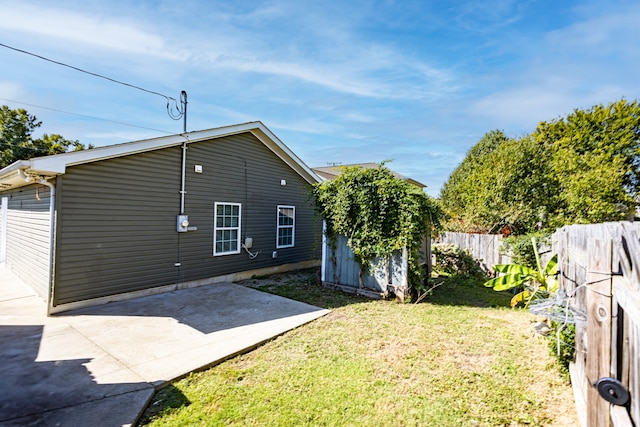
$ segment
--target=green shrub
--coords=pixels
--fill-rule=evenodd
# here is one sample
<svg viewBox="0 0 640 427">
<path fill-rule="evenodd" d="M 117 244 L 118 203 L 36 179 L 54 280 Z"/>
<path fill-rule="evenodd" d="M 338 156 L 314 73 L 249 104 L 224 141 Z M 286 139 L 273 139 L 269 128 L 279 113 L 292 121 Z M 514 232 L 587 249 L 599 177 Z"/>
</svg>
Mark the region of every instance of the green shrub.
<svg viewBox="0 0 640 427">
<path fill-rule="evenodd" d="M 575 325 L 573 324 L 562 325 L 553 321 L 551 322 L 552 332 L 549 336 L 550 340 L 550 355 L 558 360 L 560 370 L 563 375 L 568 376 L 569 372 L 569 364 L 574 361 L 575 351 Z M 563 327 L 560 331 L 559 342 L 557 332 L 559 327 Z M 559 350 L 558 348 L 558 344 L 560 344 Z"/>
<path fill-rule="evenodd" d="M 435 244 L 432 248 L 432 252 L 435 257 L 435 262 L 433 266 L 434 273 L 438 275 L 455 277 L 460 276 L 481 280 L 485 280 L 487 276 L 478 263 L 469 252 L 454 245 L 449 245 Z"/>
<path fill-rule="evenodd" d="M 543 233 L 530 233 L 525 235 L 511 236 L 506 238 L 502 241 L 501 252 L 511 256 L 513 264 L 523 265 L 532 268 L 536 268 L 536 260 L 535 253 L 531 244 L 532 237 L 535 237 L 538 243 L 538 247 L 548 245 L 550 242 L 550 236 Z"/>
</svg>

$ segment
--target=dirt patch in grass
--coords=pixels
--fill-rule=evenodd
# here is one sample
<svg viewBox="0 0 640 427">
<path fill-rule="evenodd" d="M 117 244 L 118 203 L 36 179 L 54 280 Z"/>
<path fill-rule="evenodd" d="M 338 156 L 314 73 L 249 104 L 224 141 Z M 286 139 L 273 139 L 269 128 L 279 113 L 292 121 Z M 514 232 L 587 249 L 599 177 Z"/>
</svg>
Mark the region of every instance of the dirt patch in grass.
<svg viewBox="0 0 640 427">
<path fill-rule="evenodd" d="M 433 299 L 420 304 L 400 304 L 390 301 L 373 301 L 319 287 L 314 269 L 247 280 L 244 285 L 332 309 L 332 313 L 282 336 L 249 353 L 227 361 L 207 371 L 194 374 L 159 392 L 151 405 L 155 410 L 144 415 L 143 424 L 162 425 L 350 426 L 355 425 L 393 426 L 404 425 L 437 426 L 574 426 L 578 424 L 570 386 L 562 378 L 549 355 L 547 342 L 533 333 L 531 325 L 536 319 L 526 311 L 501 307 L 492 290 L 480 287 L 464 289 L 439 288 Z M 177 392 L 182 398 L 171 397 Z M 465 293 L 468 303 L 463 303 Z"/>
</svg>

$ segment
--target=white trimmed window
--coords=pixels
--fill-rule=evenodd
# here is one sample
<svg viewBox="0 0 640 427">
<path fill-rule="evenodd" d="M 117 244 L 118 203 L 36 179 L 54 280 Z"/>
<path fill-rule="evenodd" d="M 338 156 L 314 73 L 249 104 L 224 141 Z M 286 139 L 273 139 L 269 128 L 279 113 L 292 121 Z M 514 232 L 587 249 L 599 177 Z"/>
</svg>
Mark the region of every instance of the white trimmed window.
<svg viewBox="0 0 640 427">
<path fill-rule="evenodd" d="M 214 256 L 240 253 L 240 236 L 241 214 L 241 204 L 237 203 L 216 202 L 214 213 Z"/>
<path fill-rule="evenodd" d="M 288 206 L 278 205 L 277 230 L 277 235 L 276 248 L 285 248 L 294 246 L 295 236 L 295 206 Z"/>
</svg>

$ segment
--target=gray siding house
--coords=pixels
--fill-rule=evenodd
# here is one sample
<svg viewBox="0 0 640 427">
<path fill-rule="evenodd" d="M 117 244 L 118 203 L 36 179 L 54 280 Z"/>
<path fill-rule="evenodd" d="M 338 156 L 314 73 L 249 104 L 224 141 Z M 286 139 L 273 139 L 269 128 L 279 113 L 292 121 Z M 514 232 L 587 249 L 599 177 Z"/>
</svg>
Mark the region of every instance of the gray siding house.
<svg viewBox="0 0 640 427">
<path fill-rule="evenodd" d="M 319 178 L 261 122 L 248 123 L 20 161 L 0 170 L 0 261 L 31 287 L 47 303 L 48 313 L 176 289 L 319 265 L 321 256 L 322 220 L 316 217 L 308 189 Z"/>
</svg>

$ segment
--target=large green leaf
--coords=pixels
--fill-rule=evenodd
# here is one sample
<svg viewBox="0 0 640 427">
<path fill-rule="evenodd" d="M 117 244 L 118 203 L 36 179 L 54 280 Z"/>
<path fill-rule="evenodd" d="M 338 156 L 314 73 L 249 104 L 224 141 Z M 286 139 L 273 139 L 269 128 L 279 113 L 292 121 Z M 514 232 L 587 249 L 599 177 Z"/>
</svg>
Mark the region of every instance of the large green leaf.
<svg viewBox="0 0 640 427">
<path fill-rule="evenodd" d="M 484 283 L 484 286 L 489 287 L 493 287 L 494 290 L 498 291 L 502 291 L 525 285 L 530 279 L 530 276 L 526 275 L 514 274 L 507 274 L 495 278 L 488 281 Z"/>
<path fill-rule="evenodd" d="M 555 254 L 548 262 L 544 270 L 544 275 L 549 276 L 554 276 L 557 274 L 558 262 L 558 254 Z"/>
<path fill-rule="evenodd" d="M 531 276 L 535 275 L 537 272 L 536 270 L 526 266 L 515 264 L 498 264 L 494 266 L 494 270 L 499 273 L 512 274 L 526 275 Z"/>
</svg>

